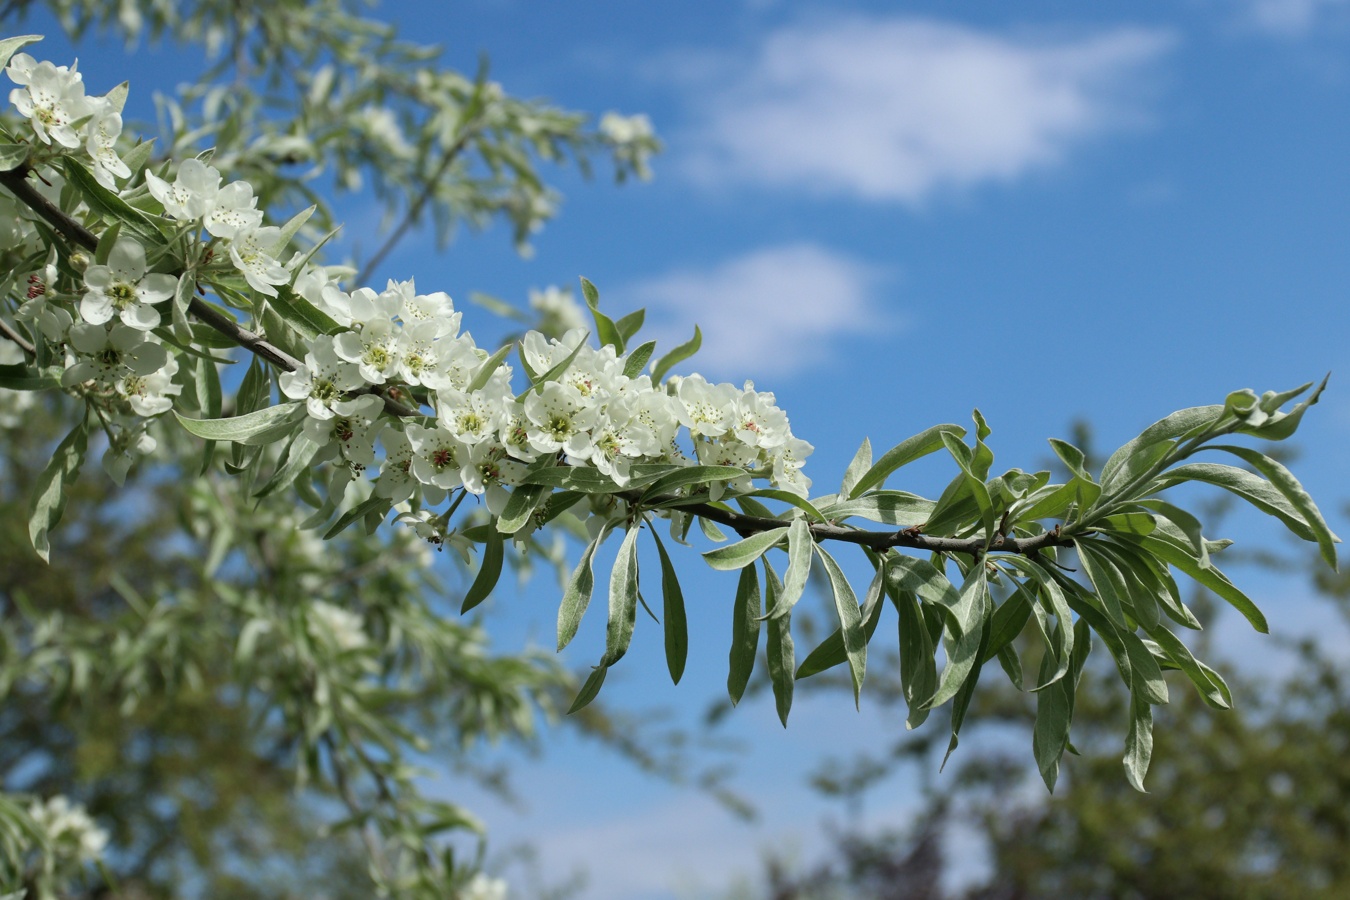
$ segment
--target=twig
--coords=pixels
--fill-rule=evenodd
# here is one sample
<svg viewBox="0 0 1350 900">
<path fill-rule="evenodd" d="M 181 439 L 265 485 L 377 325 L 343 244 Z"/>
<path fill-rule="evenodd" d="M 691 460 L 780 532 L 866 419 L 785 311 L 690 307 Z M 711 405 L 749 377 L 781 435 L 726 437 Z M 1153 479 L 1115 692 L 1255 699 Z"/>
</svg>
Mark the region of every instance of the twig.
<svg viewBox="0 0 1350 900">
<path fill-rule="evenodd" d="M 293 372 L 301 366 L 301 361 L 269 342 L 262 336 L 243 327 L 235 320 L 194 295 L 188 304 L 188 312 L 205 324 L 266 361 L 281 369 Z M 28 167 L 22 166 L 14 170 L 0 174 L 0 183 L 68 239 L 80 247 L 92 252 L 97 248 L 98 238 L 78 222 L 67 215 L 27 181 Z M 417 411 L 385 395 L 377 390 L 371 390 L 384 400 L 386 407 L 392 414 L 403 417 L 420 414 Z"/>
<path fill-rule="evenodd" d="M 28 341 L 5 321 L 0 318 L 0 335 L 17 345 L 25 354 L 31 357 L 36 355 L 36 349 L 34 345 Z"/>
<path fill-rule="evenodd" d="M 430 199 L 436 185 L 444 175 L 456 157 L 463 151 L 469 140 L 477 129 L 476 121 L 471 121 L 464 129 L 459 136 L 445 151 L 436 169 L 423 185 L 423 189 L 410 206 L 399 223 L 382 245 L 363 266 L 357 278 L 358 283 L 365 283 L 380 264 L 401 240 L 416 221 Z"/>
</svg>

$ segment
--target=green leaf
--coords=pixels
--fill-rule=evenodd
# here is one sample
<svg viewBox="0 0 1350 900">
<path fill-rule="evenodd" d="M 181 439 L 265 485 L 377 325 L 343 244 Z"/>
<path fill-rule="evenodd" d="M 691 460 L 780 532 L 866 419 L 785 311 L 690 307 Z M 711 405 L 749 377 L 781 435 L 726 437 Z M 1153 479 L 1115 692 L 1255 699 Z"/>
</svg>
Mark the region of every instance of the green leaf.
<svg viewBox="0 0 1350 900">
<path fill-rule="evenodd" d="M 497 520 L 497 530 L 504 534 L 514 534 L 526 524 L 540 503 L 549 492 L 548 488 L 542 485 L 523 484 L 515 487 Z"/>
<path fill-rule="evenodd" d="M 580 710 L 590 704 L 598 694 L 604 682 L 609 667 L 601 665 L 594 668 L 591 674 L 584 683 L 566 714 L 570 715 Z"/>
<path fill-rule="evenodd" d="M 1269 632 L 1269 625 L 1258 607 L 1215 566 L 1204 568 L 1187 552 L 1173 543 L 1151 535 L 1146 537 L 1130 539 L 1138 542 L 1144 552 L 1151 552 L 1225 600 L 1242 614 L 1257 631 L 1264 634 Z"/>
<path fill-rule="evenodd" d="M 797 670 L 796 679 L 802 679 L 846 662 L 848 658 L 844 643 L 842 628 L 838 628 L 809 654 Z M 881 600 L 884 595 L 885 564 L 878 569 L 868 589 L 861 611 L 865 641 L 869 643 L 879 623 L 882 606 Z M 774 617 L 770 617 L 768 621 L 772 622 Z"/>
<path fill-rule="evenodd" d="M 55 449 L 51 459 L 39 476 L 30 502 L 29 517 L 29 533 L 32 546 L 44 562 L 50 562 L 49 534 L 60 523 L 65 507 L 68 490 L 76 481 L 84 461 L 88 439 L 87 422 L 83 417 Z"/>
<path fill-rule="evenodd" d="M 900 491 L 877 491 L 859 497 L 822 507 L 819 512 L 828 520 L 838 522 L 854 516 L 888 525 L 906 527 L 923 524 L 931 518 L 936 502 L 911 493 Z"/>
<path fill-rule="evenodd" d="M 582 276 L 581 281 L 582 292 L 596 325 L 596 332 L 602 346 L 611 345 L 615 347 L 617 353 L 622 355 L 625 347 L 624 337 L 612 319 L 598 309 L 599 297 L 598 289 L 587 279 Z"/>
<path fill-rule="evenodd" d="M 768 672 L 780 721 L 786 728 L 793 697 L 795 660 L 793 639 L 790 630 L 790 612 L 781 616 L 771 617 L 767 623 L 766 653 Z M 766 604 L 771 610 L 777 607 L 783 586 L 767 560 L 763 560 L 766 580 Z"/>
<path fill-rule="evenodd" d="M 841 629 L 844 647 L 848 662 L 855 700 L 855 707 L 860 706 L 860 694 L 865 675 L 867 648 L 867 641 L 862 628 L 862 618 L 856 595 L 833 557 L 817 544 L 813 547 L 824 565 L 831 585 L 835 608 Z"/>
<path fill-rule="evenodd" d="M 478 573 L 464 597 L 460 612 L 462 616 L 483 602 L 489 596 L 499 580 L 503 567 L 505 538 L 501 532 L 494 529 L 489 529 L 487 540 L 484 546 L 483 557 Z"/>
<path fill-rule="evenodd" d="M 958 607 L 966 624 L 955 636 L 943 635 L 948 658 L 939 680 L 937 691 L 927 705 L 931 708 L 939 706 L 955 696 L 961 690 L 980 657 L 980 649 L 987 639 L 987 630 L 983 623 L 988 602 L 988 592 L 985 565 L 979 560 L 971 568 L 961 589 Z"/>
<path fill-rule="evenodd" d="M 982 671 L 982 666 L 974 665 L 969 671 L 955 696 L 951 717 L 951 737 L 939 771 L 941 771 L 959 744 L 959 734 L 975 688 Z M 987 618 L 979 633 L 975 655 L 977 659 L 984 655 L 989 637 L 989 621 Z M 977 567 L 983 569 L 982 565 L 977 562 Z M 1020 682 L 1020 663 L 1018 680 Z"/>
<path fill-rule="evenodd" d="M 725 482 L 745 477 L 747 473 L 744 469 L 731 466 L 696 465 L 678 468 L 652 482 L 646 489 L 643 495 L 643 504 L 647 501 L 687 486 Z"/>
<path fill-rule="evenodd" d="M 596 550 L 608 534 L 609 526 L 605 525 L 584 551 L 576 567 L 571 575 L 559 608 L 557 650 L 562 651 L 575 636 L 582 617 L 590 601 L 594 583 L 593 560 Z"/>
<path fill-rule="evenodd" d="M 741 571 L 733 611 L 732 643 L 729 658 L 728 692 L 733 705 L 739 703 L 752 673 L 757 652 L 760 628 L 761 598 L 757 574 L 754 565 L 746 565 Z"/>
<path fill-rule="evenodd" d="M 1328 374 L 1318 385 L 1309 397 L 1287 413 L 1277 412 L 1279 406 L 1306 390 L 1312 383 L 1308 383 L 1291 391 L 1280 393 L 1268 392 L 1264 394 L 1259 402 L 1259 407 L 1271 416 L 1262 424 L 1238 428 L 1239 433 L 1251 435 L 1262 439 L 1275 441 L 1287 439 L 1296 431 L 1303 415 L 1309 407 L 1317 403 L 1330 378 Z"/>
<path fill-rule="evenodd" d="M 848 498 L 852 496 L 853 488 L 867 471 L 872 468 L 873 460 L 870 439 L 865 438 L 847 468 L 843 477 L 839 498 Z"/>
<path fill-rule="evenodd" d="M 965 429 L 955 424 L 943 424 L 928 429 L 902 442 L 889 450 L 856 481 L 851 493 L 850 497 L 856 497 L 869 489 L 882 484 L 889 475 L 906 464 L 944 447 L 942 434 L 950 434 L 959 438 L 965 435 Z"/>
<path fill-rule="evenodd" d="M 1312 498 L 1293 474 L 1279 462 L 1257 451 L 1244 447 L 1228 445 L 1215 445 L 1205 449 L 1220 450 L 1234 454 L 1259 471 L 1287 500 L 1294 513 L 1300 517 L 1318 544 L 1322 557 L 1334 569 L 1338 568 L 1334 544 L 1341 540 L 1332 532 Z"/>
<path fill-rule="evenodd" d="M 725 571 L 742 569 L 750 565 L 768 550 L 780 542 L 789 533 L 789 526 L 754 534 L 736 543 L 702 553 L 704 559 L 712 568 Z"/>
<path fill-rule="evenodd" d="M 1128 780 L 1136 790 L 1145 793 L 1144 780 L 1150 764 L 1153 746 L 1151 705 L 1142 692 L 1131 685 L 1131 714 L 1129 731 L 1127 735 L 1123 760 Z"/>
<path fill-rule="evenodd" d="M 1194 463 L 1179 466 L 1166 472 L 1159 481 L 1160 489 L 1188 481 L 1198 481 L 1221 487 L 1248 501 L 1251 505 L 1279 519 L 1297 536 L 1308 541 L 1316 540 L 1313 530 L 1300 512 L 1276 486 L 1262 478 L 1243 469 L 1227 465 L 1210 463 Z"/>
<path fill-rule="evenodd" d="M 645 321 L 645 309 L 639 309 L 620 318 L 615 324 L 625 343 L 638 333 Z"/>
<path fill-rule="evenodd" d="M 664 643 L 667 664 L 673 683 L 678 684 L 685 668 L 688 646 L 687 618 L 683 596 L 674 567 L 655 529 L 650 529 L 656 543 L 662 571 Z"/>
<path fill-rule="evenodd" d="M 562 360 L 537 377 L 532 377 L 532 385 L 514 398 L 520 402 L 532 392 L 539 391 L 544 385 L 557 379 L 564 374 L 585 346 L 590 336 L 588 332 L 578 343 L 576 347 Z M 520 355 L 522 362 L 525 361 L 523 349 Z M 526 362 L 527 375 L 530 370 Z"/>
<path fill-rule="evenodd" d="M 278 259 L 282 257 L 282 251 L 288 246 L 294 237 L 312 216 L 318 207 L 312 205 L 296 213 L 280 228 L 280 235 L 274 247 L 273 256 Z"/>
<path fill-rule="evenodd" d="M 1197 692 L 1208 705 L 1218 709 L 1229 709 L 1233 706 L 1231 692 L 1223 679 L 1196 660 L 1184 643 L 1166 628 L 1160 626 L 1148 631 L 1160 650 L 1172 663 L 1178 669 L 1183 672 L 1196 688 Z"/>
<path fill-rule="evenodd" d="M 894 591 L 907 591 L 915 593 L 926 602 L 932 604 L 948 616 L 954 631 L 960 634 L 972 630 L 978 619 L 980 610 L 973 600 L 957 590 L 943 572 L 924 560 L 897 554 L 889 558 L 888 569 L 889 588 Z"/>
<path fill-rule="evenodd" d="M 1118 573 L 1108 561 L 1098 554 L 1090 539 L 1080 539 L 1075 542 L 1082 567 L 1108 614 L 1116 625 L 1123 629 L 1131 627 L 1126 621 L 1125 608 L 1128 601 L 1125 596 L 1124 585 Z"/>
<path fill-rule="evenodd" d="M 809 501 L 796 494 L 785 490 L 771 488 L 757 489 L 747 496 L 777 500 L 786 503 L 803 511 L 815 521 L 819 523 L 826 523 L 826 519 L 819 509 Z"/>
<path fill-rule="evenodd" d="M 38 42 L 43 39 L 43 35 L 23 35 L 6 38 L 0 41 L 0 68 L 7 66 L 13 55 L 29 44 Z"/>
<path fill-rule="evenodd" d="M 911 730 L 922 724 L 929 715 L 931 700 L 937 689 L 938 680 L 935 655 L 936 647 L 915 593 L 908 590 L 896 590 L 888 585 L 888 590 L 899 613 L 898 630 L 902 689 L 909 711 L 906 727 Z"/>
<path fill-rule="evenodd" d="M 1102 470 L 1101 485 L 1105 492 L 1112 493 L 1148 471 L 1171 449 L 1175 441 L 1195 436 L 1217 423 L 1224 413 L 1224 406 L 1211 405 L 1180 410 L 1156 422 L 1112 454 Z"/>
<path fill-rule="evenodd" d="M 280 465 L 269 481 L 252 496 L 262 498 L 292 484 L 301 473 L 312 465 L 315 456 L 321 448 L 319 444 L 309 439 L 304 433 L 300 431 L 287 448 L 284 462 Z"/>
<path fill-rule="evenodd" d="M 366 500 L 347 511 L 328 529 L 323 538 L 328 541 L 368 514 L 379 510 L 385 515 L 392 507 L 392 501 L 387 497 L 371 496 Z"/>
<path fill-rule="evenodd" d="M 0 366 L 0 389 L 20 391 L 33 391 L 52 390 L 61 388 L 59 379 L 46 375 L 34 370 L 23 364 Z"/>
<path fill-rule="evenodd" d="M 642 372 L 651 358 L 656 346 L 656 341 L 648 341 L 629 354 L 624 364 L 624 375 L 629 378 L 637 378 Z"/>
<path fill-rule="evenodd" d="M 635 524 L 628 529 L 621 545 L 611 574 L 609 590 L 609 614 L 606 636 L 606 650 L 601 662 L 604 666 L 613 665 L 626 653 L 634 631 L 638 596 L 639 573 L 636 541 L 641 529 L 639 525 Z"/>
<path fill-rule="evenodd" d="M 61 161 L 68 180 L 79 192 L 92 211 L 111 221 L 120 221 L 125 229 L 132 231 L 144 242 L 149 242 L 148 251 L 163 246 L 166 241 L 166 237 L 155 218 L 129 204 L 114 192 L 103 186 L 82 164 L 71 157 L 66 157 Z"/>
<path fill-rule="evenodd" d="M 196 436 L 210 440 L 230 441 L 253 445 L 260 445 L 270 443 L 290 433 L 305 409 L 299 401 L 292 401 L 231 418 L 193 419 L 185 417 L 175 411 L 176 418 L 185 429 Z"/>
<path fill-rule="evenodd" d="M 275 310 L 285 323 L 303 337 L 305 341 L 311 343 L 320 335 L 334 335 L 347 330 L 304 297 L 286 285 L 279 285 L 277 296 L 268 299 L 268 303 Z"/>
<path fill-rule="evenodd" d="M 813 558 L 814 539 L 804 518 L 798 516 L 787 529 L 788 543 L 787 553 L 789 560 L 783 589 L 776 594 L 776 602 L 769 605 L 768 615 L 771 619 L 790 614 L 791 610 L 802 596 L 808 580 Z"/>
<path fill-rule="evenodd" d="M 501 365 L 512 349 L 513 344 L 505 344 L 489 357 L 480 367 L 474 378 L 466 389 L 470 393 L 480 390 L 486 386 L 490 378 Z"/>
<path fill-rule="evenodd" d="M 701 347 L 701 333 L 699 327 L 695 325 L 694 334 L 691 340 L 674 348 L 655 363 L 652 369 L 652 380 L 654 384 L 659 384 L 669 370 L 679 363 L 693 356 Z"/>
</svg>

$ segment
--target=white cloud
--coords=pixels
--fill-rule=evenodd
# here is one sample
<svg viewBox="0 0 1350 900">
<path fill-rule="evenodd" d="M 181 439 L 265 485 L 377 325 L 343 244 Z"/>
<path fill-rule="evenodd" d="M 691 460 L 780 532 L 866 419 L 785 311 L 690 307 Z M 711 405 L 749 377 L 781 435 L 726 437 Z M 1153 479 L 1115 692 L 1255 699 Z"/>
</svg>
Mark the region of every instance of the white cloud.
<svg viewBox="0 0 1350 900">
<path fill-rule="evenodd" d="M 1279 37 L 1302 37 L 1309 33 L 1329 13 L 1346 10 L 1346 0 L 1244 0 L 1246 23 L 1263 32 Z"/>
<path fill-rule="evenodd" d="M 890 329 L 874 301 L 874 291 L 883 274 L 865 264 L 809 242 L 759 249 L 709 268 L 678 270 L 634 285 L 623 291 L 639 305 L 648 307 L 661 353 L 688 339 L 695 323 L 702 328 L 703 346 L 691 365 L 711 377 L 782 375 L 811 368 L 830 360 L 835 339 L 852 334 Z"/>
<path fill-rule="evenodd" d="M 1139 77 L 1176 42 L 1171 32 L 1127 26 L 1079 37 L 1012 37 L 924 18 L 854 18 L 794 25 L 771 32 L 744 62 L 695 54 L 665 67 L 685 84 L 693 125 L 685 137 L 693 144 L 685 168 L 697 181 L 718 186 L 746 183 L 917 205 L 937 191 L 966 188 L 989 181 L 1010 181 L 1034 169 L 1061 163 L 1068 151 L 1086 139 L 1143 122 Z"/>
</svg>

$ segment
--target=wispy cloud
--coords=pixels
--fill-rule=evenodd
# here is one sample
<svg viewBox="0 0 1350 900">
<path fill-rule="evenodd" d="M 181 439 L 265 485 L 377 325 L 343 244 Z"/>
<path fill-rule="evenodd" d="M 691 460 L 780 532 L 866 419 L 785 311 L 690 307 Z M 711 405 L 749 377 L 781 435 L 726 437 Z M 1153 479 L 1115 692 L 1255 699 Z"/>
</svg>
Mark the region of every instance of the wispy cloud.
<svg viewBox="0 0 1350 900">
<path fill-rule="evenodd" d="M 917 206 L 936 192 L 1016 179 L 1033 169 L 1055 165 L 1084 140 L 1147 120 L 1139 81 L 1176 41 L 1171 32 L 1127 26 L 1074 37 L 1009 36 L 925 18 L 851 18 L 783 27 L 767 35 L 745 60 L 694 53 L 666 67 L 685 87 L 690 118 L 686 171 L 699 182 L 717 186 L 752 184 Z"/>
<path fill-rule="evenodd" d="M 1258 30 L 1277 37 L 1294 38 L 1305 36 L 1331 15 L 1338 14 L 1344 17 L 1350 10 L 1350 4 L 1345 0 L 1244 0 L 1244 23 Z"/>
<path fill-rule="evenodd" d="M 688 338 L 694 324 L 701 326 L 704 344 L 693 365 L 711 377 L 741 374 L 785 375 L 820 365 L 831 359 L 837 338 L 887 329 L 874 295 L 885 274 L 866 264 L 809 242 L 759 249 L 710 267 L 680 269 L 636 284 L 623 291 L 639 305 L 648 306 L 658 339 L 665 349 Z"/>
</svg>

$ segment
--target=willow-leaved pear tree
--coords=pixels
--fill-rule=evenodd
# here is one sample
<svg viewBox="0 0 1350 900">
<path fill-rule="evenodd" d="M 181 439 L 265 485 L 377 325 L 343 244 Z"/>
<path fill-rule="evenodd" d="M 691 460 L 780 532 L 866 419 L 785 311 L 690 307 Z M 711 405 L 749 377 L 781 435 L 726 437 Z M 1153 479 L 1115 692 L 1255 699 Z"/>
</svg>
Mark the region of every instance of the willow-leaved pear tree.
<svg viewBox="0 0 1350 900">
<path fill-rule="evenodd" d="M 72 63 L 36 58 L 28 35 L 0 42 L 12 104 L 0 127 L 0 244 L 5 282 L 0 332 L 12 362 L 0 368 L 0 387 L 67 416 L 64 431 L 31 490 L 28 536 L 45 561 L 63 519 L 86 513 L 67 504 L 78 478 L 124 479 L 134 467 L 158 467 L 183 479 L 228 480 L 231 496 L 290 511 L 248 528 L 297 534 L 318 554 L 317 540 L 422 541 L 454 550 L 477 569 L 458 610 L 466 614 L 491 594 L 509 559 L 554 532 L 585 536 L 558 606 L 557 649 L 574 638 L 601 579 L 606 647 L 568 709 L 585 709 L 629 648 L 643 606 L 655 606 L 672 680 L 681 679 L 690 641 L 730 642 L 729 694 L 738 701 L 763 653 L 780 718 L 787 724 L 795 682 L 839 665 L 859 697 L 872 640 L 897 640 L 910 728 L 948 708 L 952 752 L 979 678 L 991 662 L 1038 700 L 1031 751 L 1049 789 L 1070 742 L 1076 687 L 1094 643 L 1112 656 L 1129 697 L 1123 777 L 1142 791 L 1151 754 L 1153 707 L 1169 702 L 1164 670 L 1180 670 L 1210 707 L 1229 707 L 1229 687 L 1177 634 L 1200 626 L 1177 581 L 1193 580 L 1231 604 L 1260 632 L 1267 620 L 1217 564 L 1228 542 L 1210 539 L 1171 489 L 1196 482 L 1231 492 L 1276 518 L 1335 566 L 1337 538 L 1290 470 L 1251 445 L 1290 437 L 1326 383 L 1261 394 L 1248 390 L 1164 416 L 1090 472 L 1076 446 L 1050 441 L 1071 477 L 994 468 L 987 423 L 935 425 L 877 455 L 866 439 L 843 474 L 807 477 L 810 444 L 795 435 L 772 393 L 682 374 L 701 337 L 669 349 L 642 338 L 643 311 L 612 318 L 591 281 L 580 281 L 590 321 L 551 335 L 532 329 L 507 345 L 479 347 L 450 296 L 407 280 L 368 285 L 360 271 L 323 263 L 332 224 L 317 202 L 282 220 L 270 211 L 296 207 L 295 184 L 277 180 L 262 161 L 328 158 L 357 172 L 363 151 L 391 161 L 380 190 L 411 188 L 396 235 L 430 206 L 447 218 L 510 214 L 523 240 L 549 203 L 528 158 L 607 148 L 623 173 L 640 174 L 655 142 L 644 120 L 608 117 L 590 138 L 562 113 L 552 120 L 507 98 L 490 82 L 428 73 L 375 87 L 329 63 L 306 75 L 315 106 L 380 120 L 349 139 L 350 122 L 316 113 L 309 131 L 280 134 L 261 124 L 264 108 L 214 95 L 223 151 L 205 148 L 212 132 L 183 133 L 165 149 L 124 129 L 125 83 L 93 95 Z M 396 623 L 397 610 L 334 603 L 316 576 L 314 602 L 264 614 L 239 603 L 235 626 L 197 635 L 188 621 L 159 623 L 161 641 L 226 642 L 244 691 L 284 676 L 292 687 L 259 722 L 285 721 L 298 779 L 330 783 L 350 815 L 331 826 L 359 832 L 377 889 L 404 896 L 485 895 L 498 887 L 440 851 L 439 833 L 475 824 L 457 807 L 419 800 L 405 756 L 423 737 L 382 715 L 388 705 L 415 703 L 411 670 L 437 664 L 438 646 Z M 51 895 L 100 853 L 115 855 L 89 814 L 61 798 L 7 797 L 0 804 L 5 883 Z M 679 571 L 695 563 L 738 574 L 727 599 L 730 635 L 689 635 Z M 837 630 L 798 658 L 792 614 L 814 572 L 830 587 Z M 935 499 L 900 490 L 904 466 L 936 452 L 951 457 L 953 478 Z M 251 561 L 234 553 L 249 534 L 203 521 L 213 552 L 205 576 Z M 418 107 L 402 122 L 359 98 L 377 88 Z M 245 22 L 204 18 L 196 26 L 248 48 Z M 874 572 L 868 583 L 850 584 L 840 555 L 861 554 Z M 1022 671 L 1020 635 L 1044 645 L 1037 672 Z M 172 609 L 129 591 L 124 599 L 151 620 Z M 356 791 L 353 772 L 373 778 L 374 808 Z M 610 572 L 594 570 L 598 549 L 618 545 Z M 228 132 L 262 128 L 244 151 Z M 638 566 L 642 546 L 654 548 L 659 570 Z M 92 452 L 101 452 L 105 475 L 83 471 Z"/>
</svg>

